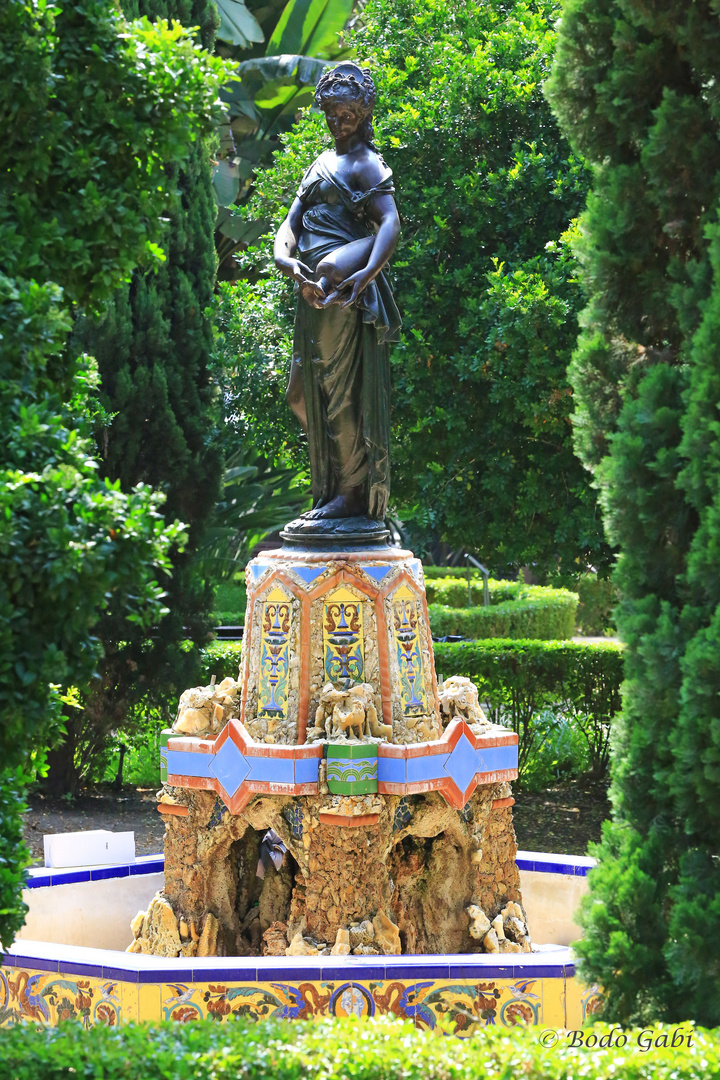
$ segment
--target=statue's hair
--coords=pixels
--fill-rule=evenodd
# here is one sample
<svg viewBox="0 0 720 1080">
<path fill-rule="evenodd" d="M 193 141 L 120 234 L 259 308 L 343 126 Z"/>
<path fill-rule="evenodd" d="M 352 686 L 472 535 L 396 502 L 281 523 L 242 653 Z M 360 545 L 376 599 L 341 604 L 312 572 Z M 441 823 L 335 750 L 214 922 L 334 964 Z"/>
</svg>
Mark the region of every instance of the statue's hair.
<svg viewBox="0 0 720 1080">
<path fill-rule="evenodd" d="M 346 62 L 326 72 L 317 83 L 315 94 L 315 101 L 319 108 L 324 109 L 327 104 L 336 99 L 340 91 L 346 92 L 350 99 L 351 106 L 363 118 L 357 134 L 374 150 L 372 116 L 376 98 L 376 89 L 369 69 L 361 68 L 354 64 L 350 65 Z M 360 80 L 349 68 L 353 68 L 361 75 Z"/>
</svg>

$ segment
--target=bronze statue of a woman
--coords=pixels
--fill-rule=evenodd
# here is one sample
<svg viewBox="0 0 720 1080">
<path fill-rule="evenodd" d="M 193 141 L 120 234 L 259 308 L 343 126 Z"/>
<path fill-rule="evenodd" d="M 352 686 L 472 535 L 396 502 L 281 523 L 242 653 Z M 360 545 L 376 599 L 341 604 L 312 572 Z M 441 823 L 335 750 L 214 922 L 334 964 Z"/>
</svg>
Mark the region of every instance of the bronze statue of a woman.
<svg viewBox="0 0 720 1080">
<path fill-rule="evenodd" d="M 401 320 L 383 270 L 396 245 L 400 230 L 391 173 L 372 142 L 372 116 L 376 90 L 368 71 L 346 61 L 325 74 L 317 85 L 315 100 L 324 113 L 335 147 L 322 153 L 307 170 L 289 212 L 275 239 L 274 256 L 277 267 L 297 282 L 298 296 L 293 355 L 287 399 L 308 435 L 314 506 L 305 519 L 384 518 L 389 494 L 389 363 L 387 343 L 397 338 Z"/>
</svg>

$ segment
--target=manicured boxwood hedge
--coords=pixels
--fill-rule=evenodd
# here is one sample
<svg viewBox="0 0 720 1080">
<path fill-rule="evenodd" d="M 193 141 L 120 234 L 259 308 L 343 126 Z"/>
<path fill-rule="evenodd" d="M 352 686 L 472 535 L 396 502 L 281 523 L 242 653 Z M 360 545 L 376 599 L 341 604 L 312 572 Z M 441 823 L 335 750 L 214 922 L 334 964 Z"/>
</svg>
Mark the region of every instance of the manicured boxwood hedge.
<svg viewBox="0 0 720 1080">
<path fill-rule="evenodd" d="M 447 606 L 443 603 L 429 603 L 430 626 L 434 636 L 458 635 L 467 638 L 534 638 L 548 640 L 559 640 L 573 637 L 575 629 L 575 618 L 578 595 L 566 590 L 524 586 L 517 590 L 517 598 L 484 606 Z M 444 601 L 447 596 L 455 599 L 454 591 L 460 583 L 453 582 L 449 588 L 440 593 Z M 516 585 L 502 582 L 501 585 Z"/>
<path fill-rule="evenodd" d="M 428 578 L 426 567 L 425 584 L 428 603 L 437 603 L 457 608 L 479 606 L 484 603 L 484 584 L 481 576 L 474 576 L 469 579 L 458 575 L 453 577 Z M 489 578 L 488 583 L 489 598 L 491 606 L 532 594 L 530 590 L 541 588 L 537 586 L 529 586 L 517 581 L 499 580 Z"/>
<path fill-rule="evenodd" d="M 515 1076 L 528 1080 L 607 1080 L 716 1080 L 720 1075 L 720 1033 L 685 1026 L 626 1032 L 600 1025 L 574 1033 L 537 1029 L 483 1027 L 470 1038 L 454 1039 L 418 1031 L 410 1022 L 382 1019 L 370 1021 L 330 1020 L 291 1023 L 286 1021 L 182 1024 L 167 1023 L 150 1027 L 131 1025 L 116 1029 L 96 1027 L 87 1031 L 72 1022 L 54 1030 L 26 1025 L 0 1031 L 0 1080 L 75 1080 L 79 1077 L 109 1080 L 285 1080 L 424 1080 L 509 1080 Z M 674 1031 L 681 1031 L 681 1042 L 674 1049 L 671 1044 Z M 594 1044 L 590 1047 L 576 1045 L 580 1040 Z"/>
<path fill-rule="evenodd" d="M 588 744 L 593 773 L 602 776 L 607 769 L 611 720 L 620 707 L 620 687 L 623 675 L 622 647 L 613 642 L 590 644 L 566 641 L 491 639 L 457 643 L 436 642 L 434 646 L 436 671 L 446 678 L 454 674 L 467 676 L 475 682 L 490 719 L 510 726 L 519 735 L 519 756 L 521 774 L 536 741 L 535 719 L 541 710 L 551 708 L 564 712 L 580 729 Z M 236 678 L 240 660 L 241 642 L 217 642 L 209 646 L 204 655 L 202 680 L 207 684 L 214 673 L 218 682 L 228 675 Z"/>
<path fill-rule="evenodd" d="M 576 629 L 587 636 L 600 636 L 613 630 L 613 610 L 617 602 L 617 596 L 612 582 L 607 579 L 600 579 L 593 572 L 580 575 L 553 575 L 546 584 L 555 589 L 566 589 L 578 595 L 579 599 L 576 615 Z M 483 602 L 483 581 L 481 575 L 475 571 L 469 577 L 469 591 L 467 569 L 424 566 L 428 601 L 456 607 L 480 606 Z M 522 582 L 491 579 L 488 583 L 491 605 L 520 597 L 530 588 Z"/>
</svg>

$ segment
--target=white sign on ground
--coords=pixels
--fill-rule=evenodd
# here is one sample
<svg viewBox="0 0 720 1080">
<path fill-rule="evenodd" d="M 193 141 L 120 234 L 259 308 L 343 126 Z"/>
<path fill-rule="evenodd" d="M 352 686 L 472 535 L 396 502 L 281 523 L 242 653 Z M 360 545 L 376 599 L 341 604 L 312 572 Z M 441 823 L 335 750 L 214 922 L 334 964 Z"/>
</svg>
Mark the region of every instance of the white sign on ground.
<svg viewBox="0 0 720 1080">
<path fill-rule="evenodd" d="M 106 830 L 91 830 L 86 831 L 44 835 L 44 863 L 47 868 L 78 867 L 135 862 L 135 841 L 134 832 L 113 832 Z"/>
</svg>

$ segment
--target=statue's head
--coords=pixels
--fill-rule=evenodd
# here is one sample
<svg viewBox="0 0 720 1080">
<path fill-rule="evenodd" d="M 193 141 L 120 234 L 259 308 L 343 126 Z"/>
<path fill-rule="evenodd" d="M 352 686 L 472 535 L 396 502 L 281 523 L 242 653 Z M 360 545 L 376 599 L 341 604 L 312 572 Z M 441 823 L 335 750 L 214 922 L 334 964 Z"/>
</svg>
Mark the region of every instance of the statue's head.
<svg viewBox="0 0 720 1080">
<path fill-rule="evenodd" d="M 341 63 L 323 75 L 317 85 L 315 95 L 316 104 L 327 114 L 329 109 L 341 105 L 356 115 L 359 122 L 357 130 L 360 136 L 368 145 L 372 145 L 373 134 L 372 117 L 376 96 L 375 85 L 368 70 L 360 68 L 357 64 L 347 61 Z"/>
</svg>

